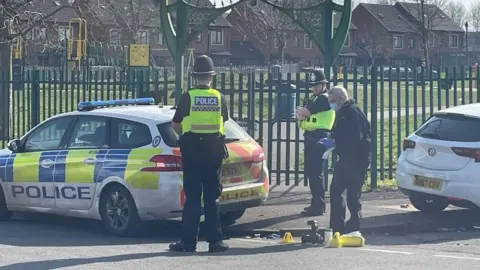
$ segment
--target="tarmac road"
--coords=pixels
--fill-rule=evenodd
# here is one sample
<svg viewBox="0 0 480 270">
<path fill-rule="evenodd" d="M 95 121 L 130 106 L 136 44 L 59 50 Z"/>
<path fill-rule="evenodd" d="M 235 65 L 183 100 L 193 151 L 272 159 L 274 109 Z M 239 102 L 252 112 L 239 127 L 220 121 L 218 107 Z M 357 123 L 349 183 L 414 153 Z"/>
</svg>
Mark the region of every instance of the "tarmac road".
<svg viewBox="0 0 480 270">
<path fill-rule="evenodd" d="M 200 243 L 198 253 L 171 253 L 166 250 L 171 239 L 167 237 L 152 236 L 140 238 L 120 238 L 74 228 L 69 228 L 35 222 L 18 221 L 12 222 L 0 223 L 0 267 L 7 270 L 66 269 L 240 269 L 320 269 L 397 270 L 414 269 L 431 270 L 448 269 L 477 269 L 480 258 L 480 232 L 458 232 L 422 234 L 402 236 L 374 235 L 365 235 L 367 246 L 362 248 L 329 248 L 313 247 L 307 244 L 293 244 L 281 244 L 280 240 L 236 238 L 225 241 L 232 247 L 228 252 L 213 254 L 205 252 L 207 248 L 206 243 Z"/>
</svg>

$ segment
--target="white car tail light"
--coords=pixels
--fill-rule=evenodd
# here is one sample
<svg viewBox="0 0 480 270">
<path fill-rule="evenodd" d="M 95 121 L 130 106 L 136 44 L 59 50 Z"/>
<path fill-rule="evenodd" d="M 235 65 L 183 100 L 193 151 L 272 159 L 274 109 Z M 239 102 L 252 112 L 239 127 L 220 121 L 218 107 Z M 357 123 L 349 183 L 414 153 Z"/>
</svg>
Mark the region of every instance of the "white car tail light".
<svg viewBox="0 0 480 270">
<path fill-rule="evenodd" d="M 474 148 L 453 147 L 452 147 L 452 151 L 456 154 L 463 157 L 471 158 L 475 160 L 475 162 L 480 162 L 480 149 Z"/>
</svg>

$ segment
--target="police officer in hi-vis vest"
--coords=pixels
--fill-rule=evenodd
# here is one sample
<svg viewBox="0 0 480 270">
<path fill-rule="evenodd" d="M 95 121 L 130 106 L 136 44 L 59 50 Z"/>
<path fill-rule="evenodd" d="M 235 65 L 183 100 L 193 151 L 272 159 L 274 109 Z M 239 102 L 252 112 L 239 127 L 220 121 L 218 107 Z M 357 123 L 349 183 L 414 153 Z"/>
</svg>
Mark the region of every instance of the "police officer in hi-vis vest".
<svg viewBox="0 0 480 270">
<path fill-rule="evenodd" d="M 318 142 L 322 139 L 330 137 L 335 119 L 335 112 L 330 106 L 326 92 L 328 80 L 327 80 L 323 70 L 317 69 L 310 74 L 310 83 L 313 94 L 310 98 L 304 101 L 304 106 L 297 109 L 296 116 L 298 120 L 299 127 L 304 131 L 304 162 L 306 175 L 308 178 L 312 197 L 310 206 L 305 208 L 301 214 L 305 216 L 312 216 L 323 215 L 325 212 L 325 195 L 323 167 L 325 161 L 322 157 L 326 149 L 321 147 Z"/>
<path fill-rule="evenodd" d="M 170 244 L 169 249 L 173 251 L 195 252 L 197 244 L 202 204 L 202 189 L 205 218 L 205 229 L 210 252 L 218 252 L 225 251 L 229 248 L 223 241 L 223 235 L 220 223 L 218 201 L 222 191 L 221 178 L 221 167 L 223 159 L 229 156 L 225 146 L 224 123 L 229 119 L 226 100 L 217 89 L 211 89 L 211 83 L 215 73 L 212 59 L 204 54 L 195 60 L 192 74 L 197 86 L 181 96 L 172 121 L 172 127 L 177 134 L 181 134 L 179 139 L 183 165 L 183 187 L 186 199 L 183 211 L 182 222 L 183 237 L 180 241 Z"/>
</svg>

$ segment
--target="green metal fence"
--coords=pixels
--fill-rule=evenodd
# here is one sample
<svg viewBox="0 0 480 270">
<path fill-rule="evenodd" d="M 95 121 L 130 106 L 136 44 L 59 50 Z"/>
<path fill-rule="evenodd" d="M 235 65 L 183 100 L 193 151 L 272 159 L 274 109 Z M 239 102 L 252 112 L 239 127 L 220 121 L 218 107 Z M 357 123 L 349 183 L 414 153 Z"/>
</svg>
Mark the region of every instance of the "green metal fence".
<svg viewBox="0 0 480 270">
<path fill-rule="evenodd" d="M 368 115 L 371 122 L 373 151 L 369 176 L 371 188 L 376 188 L 381 181 L 394 178 L 397 157 L 400 153 L 403 138 L 415 130 L 436 110 L 462 104 L 479 102 L 480 94 L 477 90 L 478 73 L 471 67 L 443 68 L 437 70 L 420 68 L 411 70 L 399 67 L 362 67 L 343 74 L 336 73 L 332 83 L 342 85 L 347 89 L 349 94 Z M 94 71 L 86 69 L 69 73 L 62 70 L 47 70 L 31 69 L 12 81 L 6 73 L 0 75 L 0 144 L 3 149 L 9 140 L 20 137 L 37 124 L 53 115 L 74 110 L 79 101 L 114 99 L 151 96 L 158 102 L 167 105 L 174 105 L 174 77 L 170 70 L 112 70 Z M 271 184 L 293 185 L 306 184 L 303 168 L 303 137 L 292 116 L 295 109 L 309 94 L 308 73 L 288 74 L 284 79 L 271 73 L 251 72 L 247 74 L 229 72 L 216 74 L 213 86 L 224 94 L 229 104 L 230 115 L 244 126 L 249 133 L 264 147 L 271 174 Z M 325 168 L 327 178 L 337 158 L 333 157 Z M 295 89 L 277 87 L 281 82 L 296 85 Z M 187 77 L 189 86 L 192 80 Z"/>
</svg>

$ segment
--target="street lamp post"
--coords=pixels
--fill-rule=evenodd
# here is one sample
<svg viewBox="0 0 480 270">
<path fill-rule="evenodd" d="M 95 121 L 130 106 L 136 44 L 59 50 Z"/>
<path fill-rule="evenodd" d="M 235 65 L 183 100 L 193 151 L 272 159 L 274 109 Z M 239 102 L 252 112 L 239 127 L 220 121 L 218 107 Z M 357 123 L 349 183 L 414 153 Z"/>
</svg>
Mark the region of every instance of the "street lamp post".
<svg viewBox="0 0 480 270">
<path fill-rule="evenodd" d="M 468 54 L 469 53 L 468 44 L 468 22 L 469 21 L 465 22 L 465 30 L 466 28 L 465 37 L 465 48 L 467 59 L 467 63 L 469 67 L 470 65 L 470 58 Z"/>
</svg>

